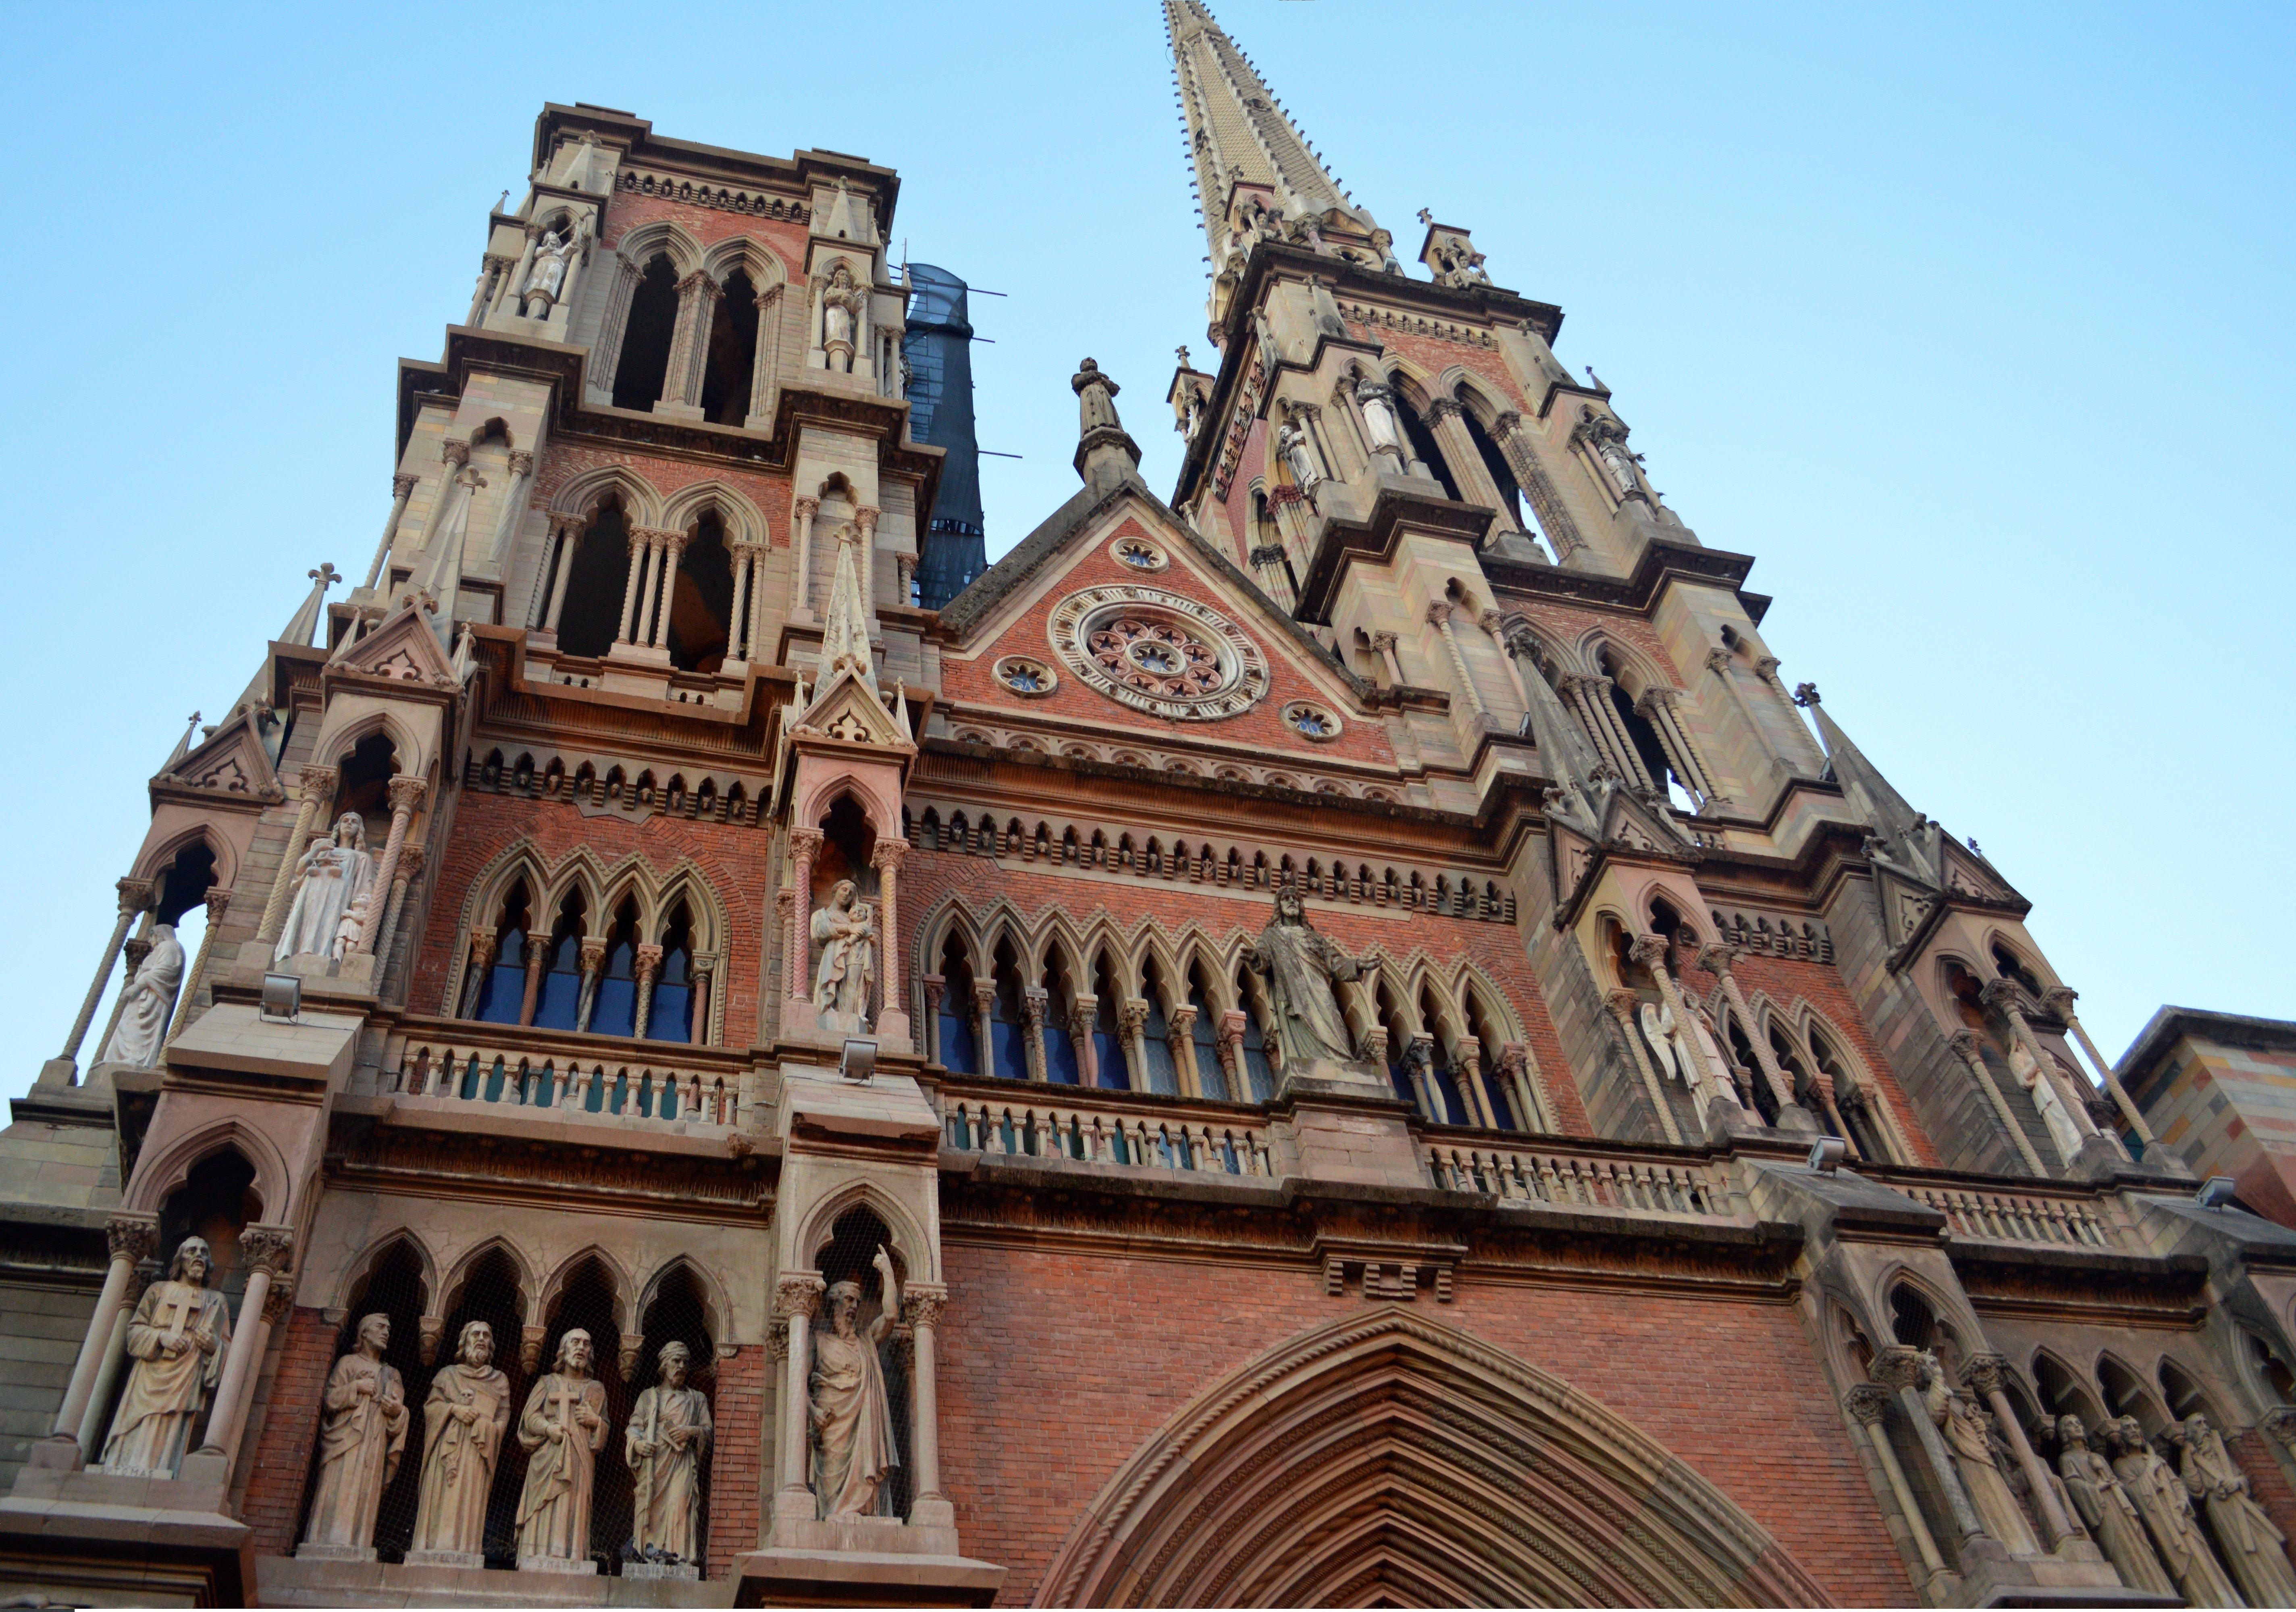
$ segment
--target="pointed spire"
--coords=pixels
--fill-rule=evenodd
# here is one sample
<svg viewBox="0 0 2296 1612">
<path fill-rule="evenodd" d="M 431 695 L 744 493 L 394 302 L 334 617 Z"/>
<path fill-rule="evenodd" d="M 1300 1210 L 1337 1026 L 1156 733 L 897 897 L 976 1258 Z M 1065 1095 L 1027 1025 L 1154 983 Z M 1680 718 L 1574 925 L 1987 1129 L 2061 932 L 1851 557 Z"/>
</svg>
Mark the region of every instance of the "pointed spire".
<svg viewBox="0 0 2296 1612">
<path fill-rule="evenodd" d="M 322 615 L 325 593 L 340 577 L 331 562 L 324 562 L 321 566 L 307 573 L 313 584 L 312 589 L 281 634 L 277 641 L 309 648 L 315 642 Z"/>
<path fill-rule="evenodd" d="M 855 552 L 859 538 L 857 527 L 848 521 L 836 533 L 838 553 L 825 621 L 822 654 L 822 685 L 825 688 L 839 670 L 845 669 L 873 690 L 876 686 L 873 651 L 863 610 Z"/>
<path fill-rule="evenodd" d="M 1805 683 L 1795 689 L 1794 702 L 1812 712 L 1834 777 L 1861 816 L 1915 868 L 1927 869 L 1932 860 L 1923 839 L 1935 827 L 1926 816 L 1915 811 L 1824 709 L 1815 684 Z"/>
<path fill-rule="evenodd" d="M 1197 0 L 1165 0 L 1167 21 L 1193 174 L 1214 262 L 1225 256 L 1228 191 L 1238 180 L 1273 188 L 1287 218 L 1319 219 L 1335 208 L 1357 215 L 1369 229 L 1369 216 L 1356 209 L 1252 66 Z"/>
<path fill-rule="evenodd" d="M 477 466 L 466 461 L 448 483 L 444 495 L 452 501 L 451 508 L 431 540 L 420 575 L 411 579 L 401 601 L 414 598 L 430 615 L 430 624 L 443 648 L 450 646 L 472 508 L 478 491 L 488 485 Z"/>
<path fill-rule="evenodd" d="M 173 771 L 190 751 L 194 735 L 201 720 L 201 713 L 196 710 L 189 716 L 186 729 L 159 771 L 159 775 L 162 776 Z"/>
</svg>

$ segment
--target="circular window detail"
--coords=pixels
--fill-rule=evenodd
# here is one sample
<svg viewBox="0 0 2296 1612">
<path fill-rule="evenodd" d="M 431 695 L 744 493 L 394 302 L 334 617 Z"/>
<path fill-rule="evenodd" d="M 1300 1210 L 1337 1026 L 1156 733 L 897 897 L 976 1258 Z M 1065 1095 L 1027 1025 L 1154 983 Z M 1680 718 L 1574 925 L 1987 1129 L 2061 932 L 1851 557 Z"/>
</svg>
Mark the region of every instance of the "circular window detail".
<svg viewBox="0 0 2296 1612">
<path fill-rule="evenodd" d="M 1267 692 L 1269 675 L 1257 645 L 1225 617 L 1197 601 L 1157 589 L 1121 585 L 1086 589 L 1062 601 L 1051 615 L 1047 631 L 1054 648 L 1069 669 L 1090 688 L 1136 708 L 1174 720 L 1212 720 L 1238 715 L 1254 706 Z"/>
<path fill-rule="evenodd" d="M 1058 687 L 1058 675 L 1042 661 L 1026 656 L 1008 656 L 998 659 L 993 669 L 993 675 L 997 682 L 1010 691 L 1029 698 L 1042 698 L 1049 695 Z"/>
<path fill-rule="evenodd" d="M 1286 724 L 1311 741 L 1327 742 L 1336 739 L 1341 731 L 1341 724 L 1338 716 L 1323 707 L 1305 700 L 1291 702 L 1282 709 L 1281 717 Z"/>
<path fill-rule="evenodd" d="M 1160 545 L 1136 535 L 1118 537 L 1111 544 L 1109 551 L 1112 557 L 1130 569 L 1144 573 L 1162 572 L 1169 564 L 1168 556 Z"/>
</svg>

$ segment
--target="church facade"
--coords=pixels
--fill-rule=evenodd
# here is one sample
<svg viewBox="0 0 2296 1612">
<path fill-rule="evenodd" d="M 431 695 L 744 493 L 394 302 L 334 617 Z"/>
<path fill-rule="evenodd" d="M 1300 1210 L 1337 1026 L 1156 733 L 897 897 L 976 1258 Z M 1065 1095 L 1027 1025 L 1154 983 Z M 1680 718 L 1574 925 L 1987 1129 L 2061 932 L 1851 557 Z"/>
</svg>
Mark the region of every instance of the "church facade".
<svg viewBox="0 0 2296 1612">
<path fill-rule="evenodd" d="M 1077 493 L 942 609 L 913 603 L 946 454 L 909 433 L 894 170 L 836 152 L 752 155 L 662 135 L 627 112 L 554 103 L 537 120 L 528 190 L 491 214 L 478 282 L 439 360 L 401 362 L 394 475 L 379 546 L 343 595 L 327 565 L 225 718 L 166 758 L 92 988 L 0 1141 L 0 1592 L 89 1605 L 2285 1604 L 2296 1599 L 2296 1234 L 2229 1205 L 2164 1146 L 2089 1040 L 2005 873 L 1907 803 L 1765 642 L 1750 557 L 1708 547 L 1654 488 L 1618 398 L 1557 359 L 1562 310 L 1499 285 L 1467 230 L 1423 216 L 1406 240 L 1341 191 L 1243 54 L 1195 0 L 1164 3 L 1212 271 L 1207 365 L 1184 349 L 1164 397 L 1078 364 Z M 1152 421 L 1186 444 L 1177 486 L 1148 487 L 1133 432 Z"/>
</svg>

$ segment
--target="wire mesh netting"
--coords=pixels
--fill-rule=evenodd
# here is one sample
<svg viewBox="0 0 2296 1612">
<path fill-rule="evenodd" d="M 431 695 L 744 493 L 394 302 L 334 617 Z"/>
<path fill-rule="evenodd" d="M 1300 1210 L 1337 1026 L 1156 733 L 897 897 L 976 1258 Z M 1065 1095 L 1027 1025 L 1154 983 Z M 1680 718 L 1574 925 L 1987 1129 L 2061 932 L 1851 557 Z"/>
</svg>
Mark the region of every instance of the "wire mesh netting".
<svg viewBox="0 0 2296 1612">
<path fill-rule="evenodd" d="M 852 1326 L 861 1338 L 870 1338 L 881 1319 L 890 1319 L 875 1346 L 895 1436 L 898 1463 L 879 1488 L 876 1516 L 906 1517 L 912 1495 L 910 1333 L 898 1316 L 885 1317 L 883 1283 L 873 1263 L 880 1248 L 890 1249 L 890 1240 L 883 1222 L 871 1210 L 858 1207 L 836 1221 L 830 1243 L 816 1263 L 828 1288 L 815 1327 L 824 1331 L 834 1328 L 836 1290 L 840 1283 L 853 1282 L 860 1290 Z M 817 1442 L 814 1450 L 816 1493 L 820 1493 Z"/>
</svg>

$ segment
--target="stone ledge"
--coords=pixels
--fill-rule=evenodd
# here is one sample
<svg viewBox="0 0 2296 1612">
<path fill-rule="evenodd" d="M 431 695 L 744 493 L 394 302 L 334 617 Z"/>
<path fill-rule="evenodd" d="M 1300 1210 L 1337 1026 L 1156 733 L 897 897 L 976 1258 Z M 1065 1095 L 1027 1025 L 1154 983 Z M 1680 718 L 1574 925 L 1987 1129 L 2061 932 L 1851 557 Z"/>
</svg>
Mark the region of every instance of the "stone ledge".
<svg viewBox="0 0 2296 1612">
<path fill-rule="evenodd" d="M 866 1607 L 964 1605 L 986 1608 L 995 1600 L 1008 1571 L 1001 1566 L 956 1556 L 776 1548 L 742 1554 L 735 1559 L 736 1586 L 733 1604 L 747 1608 L 771 1604 L 836 1605 Z"/>
<path fill-rule="evenodd" d="M 702 1582 L 513 1572 L 505 1570 L 379 1563 L 346 1563 L 266 1556 L 254 1560 L 258 1598 L 263 1605 L 310 1608 L 358 1606 L 548 1608 L 553 1607 L 723 1608 L 734 1604 L 734 1580 Z"/>
</svg>

